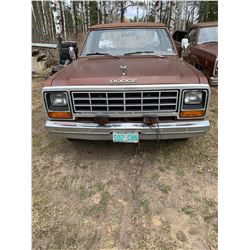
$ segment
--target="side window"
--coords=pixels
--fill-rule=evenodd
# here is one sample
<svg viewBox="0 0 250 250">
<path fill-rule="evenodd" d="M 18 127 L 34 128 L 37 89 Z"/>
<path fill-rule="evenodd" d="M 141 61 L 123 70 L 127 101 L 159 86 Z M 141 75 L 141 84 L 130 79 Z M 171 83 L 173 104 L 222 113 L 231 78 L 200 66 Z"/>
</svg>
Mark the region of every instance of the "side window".
<svg viewBox="0 0 250 250">
<path fill-rule="evenodd" d="M 196 38 L 197 30 L 196 29 L 192 29 L 189 34 L 188 37 L 189 42 L 191 43 L 195 43 L 196 42 Z"/>
</svg>

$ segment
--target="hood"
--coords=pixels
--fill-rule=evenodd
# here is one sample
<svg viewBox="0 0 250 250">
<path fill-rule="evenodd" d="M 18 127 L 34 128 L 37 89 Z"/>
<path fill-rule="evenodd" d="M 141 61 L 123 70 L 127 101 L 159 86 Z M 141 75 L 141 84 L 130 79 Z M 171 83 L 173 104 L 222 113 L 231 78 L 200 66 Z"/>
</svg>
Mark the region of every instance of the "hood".
<svg viewBox="0 0 250 250">
<path fill-rule="evenodd" d="M 206 43 L 208 44 L 203 44 L 197 45 L 199 49 L 207 53 L 216 57 L 217 59 L 218 55 L 218 43 Z"/>
<path fill-rule="evenodd" d="M 68 66 L 57 74 L 52 80 L 51 85 L 56 86 L 64 86 L 69 85 L 73 86 L 82 85 L 111 85 L 110 80 L 132 79 L 136 79 L 136 84 L 161 84 L 174 83 L 178 84 L 189 83 L 197 83 L 204 82 L 203 76 L 199 71 L 195 69 L 180 58 L 176 56 L 170 56 L 162 58 L 153 56 L 128 56 L 119 58 L 105 57 L 97 56 L 99 57 L 83 58 L 79 58 L 76 63 Z M 127 66 L 127 76 L 122 76 L 122 72 L 119 66 Z"/>
</svg>

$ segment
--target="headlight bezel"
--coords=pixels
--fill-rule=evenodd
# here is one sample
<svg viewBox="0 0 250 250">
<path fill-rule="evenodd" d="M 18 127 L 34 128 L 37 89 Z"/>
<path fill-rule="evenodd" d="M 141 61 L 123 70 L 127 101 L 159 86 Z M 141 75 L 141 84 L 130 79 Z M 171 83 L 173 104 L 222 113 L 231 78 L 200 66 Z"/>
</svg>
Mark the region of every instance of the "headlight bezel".
<svg viewBox="0 0 250 250">
<path fill-rule="evenodd" d="M 209 92 L 208 89 L 186 89 L 182 91 L 182 94 L 181 107 L 180 111 L 184 111 L 201 110 L 206 110 L 207 108 L 208 100 L 209 96 Z M 184 100 L 186 92 L 197 92 L 195 91 L 202 92 L 202 99 L 201 103 L 197 104 L 185 104 Z"/>
<path fill-rule="evenodd" d="M 68 94 L 66 91 L 49 91 L 44 93 L 44 99 L 47 111 L 48 112 L 69 112 L 70 110 L 70 108 Z M 59 94 L 64 94 L 66 98 L 66 104 L 64 105 L 58 104 L 60 105 L 55 105 L 51 103 L 51 98 L 50 98 L 54 93 L 54 95 Z"/>
</svg>

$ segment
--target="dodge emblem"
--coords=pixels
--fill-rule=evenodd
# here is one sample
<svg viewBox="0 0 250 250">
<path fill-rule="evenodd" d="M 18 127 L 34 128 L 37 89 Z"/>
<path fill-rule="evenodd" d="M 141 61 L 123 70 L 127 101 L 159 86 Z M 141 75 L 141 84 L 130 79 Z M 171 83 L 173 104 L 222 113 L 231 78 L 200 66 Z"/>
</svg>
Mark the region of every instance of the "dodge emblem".
<svg viewBox="0 0 250 250">
<path fill-rule="evenodd" d="M 127 75 L 127 66 L 126 65 L 124 66 L 120 66 L 120 71 L 121 71 L 123 76 Z"/>
<path fill-rule="evenodd" d="M 136 83 L 137 81 L 137 79 L 112 79 L 111 78 L 110 83 Z"/>
</svg>

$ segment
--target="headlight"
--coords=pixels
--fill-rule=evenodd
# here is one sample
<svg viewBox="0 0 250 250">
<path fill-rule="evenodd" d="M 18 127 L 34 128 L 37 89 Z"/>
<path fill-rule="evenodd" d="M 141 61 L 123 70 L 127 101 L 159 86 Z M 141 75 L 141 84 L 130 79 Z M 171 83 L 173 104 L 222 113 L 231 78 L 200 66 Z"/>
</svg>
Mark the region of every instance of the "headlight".
<svg viewBox="0 0 250 250">
<path fill-rule="evenodd" d="M 44 91 L 43 94 L 44 101 L 47 114 L 50 119 L 64 120 L 67 119 L 67 120 L 72 119 L 72 114 L 71 110 L 70 110 L 68 93 L 67 92 L 59 91 Z"/>
<path fill-rule="evenodd" d="M 183 91 L 182 102 L 180 113 L 180 117 L 183 118 L 195 118 L 202 117 L 205 115 L 208 98 L 209 90 L 207 89 L 192 89 L 190 90 L 185 90 Z"/>
<path fill-rule="evenodd" d="M 184 94 L 184 104 L 191 104 L 195 105 L 203 103 L 202 102 L 203 92 L 201 91 L 186 91 Z"/>
<path fill-rule="evenodd" d="M 45 101 L 47 108 L 48 111 L 69 111 L 69 107 L 68 100 L 67 92 L 58 92 L 55 91 L 51 92 L 45 92 L 44 98 L 45 96 Z"/>
<path fill-rule="evenodd" d="M 66 93 L 54 93 L 49 95 L 51 105 L 54 106 L 65 106 L 69 103 L 67 103 L 67 98 Z"/>
</svg>

